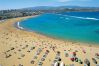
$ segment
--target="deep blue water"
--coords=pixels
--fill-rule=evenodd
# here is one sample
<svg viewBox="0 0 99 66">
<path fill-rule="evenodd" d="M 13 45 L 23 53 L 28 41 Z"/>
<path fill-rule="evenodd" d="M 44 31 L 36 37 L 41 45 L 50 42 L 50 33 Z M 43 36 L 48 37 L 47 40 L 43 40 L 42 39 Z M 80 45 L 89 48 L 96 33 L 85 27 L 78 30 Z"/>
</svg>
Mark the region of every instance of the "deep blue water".
<svg viewBox="0 0 99 66">
<path fill-rule="evenodd" d="M 65 12 L 67 13 L 51 14 L 43 14 L 37 17 L 28 19 L 24 21 L 23 20 L 20 24 L 20 26 L 28 30 L 31 30 L 45 35 L 56 38 L 66 40 L 78 41 L 82 42 L 86 42 L 97 43 L 99 44 L 99 12 Z"/>
</svg>

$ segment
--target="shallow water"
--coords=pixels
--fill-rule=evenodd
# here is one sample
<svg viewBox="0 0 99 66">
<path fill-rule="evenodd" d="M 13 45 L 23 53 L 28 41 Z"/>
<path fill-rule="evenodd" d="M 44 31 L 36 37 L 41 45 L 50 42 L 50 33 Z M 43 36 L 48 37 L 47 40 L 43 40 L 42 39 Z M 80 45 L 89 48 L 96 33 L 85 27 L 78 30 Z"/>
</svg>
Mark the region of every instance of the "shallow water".
<svg viewBox="0 0 99 66">
<path fill-rule="evenodd" d="M 99 12 L 66 12 L 66 13 L 50 14 L 43 14 L 37 17 L 34 17 L 27 20 L 21 22 L 20 25 L 22 27 L 28 30 L 30 30 L 46 35 L 52 37 L 61 39 L 66 40 L 70 40 L 84 42 L 98 43 L 99 45 Z"/>
</svg>

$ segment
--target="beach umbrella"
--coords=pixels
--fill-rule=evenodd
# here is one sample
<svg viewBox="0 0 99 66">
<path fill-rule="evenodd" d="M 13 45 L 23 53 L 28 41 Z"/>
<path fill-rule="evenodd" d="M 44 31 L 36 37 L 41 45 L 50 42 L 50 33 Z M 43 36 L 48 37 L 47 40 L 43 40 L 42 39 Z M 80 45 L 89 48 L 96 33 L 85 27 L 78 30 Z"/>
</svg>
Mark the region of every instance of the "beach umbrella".
<svg viewBox="0 0 99 66">
<path fill-rule="evenodd" d="M 83 53 L 86 53 L 85 49 L 82 49 Z"/>
<path fill-rule="evenodd" d="M 64 50 L 65 56 L 66 57 L 68 57 L 70 55 L 65 51 Z"/>
<path fill-rule="evenodd" d="M 90 63 L 88 59 L 85 59 L 84 62 L 86 64 L 89 66 L 90 66 Z"/>
<path fill-rule="evenodd" d="M 76 52 L 71 53 L 74 55 L 72 56 L 76 56 Z"/>
<path fill-rule="evenodd" d="M 75 61 L 78 62 L 78 58 L 76 57 L 75 56 Z"/>
<path fill-rule="evenodd" d="M 95 56 L 98 60 L 99 58 L 99 53 L 95 53 Z"/>
<path fill-rule="evenodd" d="M 60 52 L 58 50 L 57 52 L 57 56 L 60 56 Z"/>
<path fill-rule="evenodd" d="M 21 64 L 19 64 L 19 66 L 24 66 Z"/>
<path fill-rule="evenodd" d="M 47 50 L 45 51 L 49 53 L 49 50 Z"/>
<path fill-rule="evenodd" d="M 80 60 L 82 59 L 78 59 L 78 61 L 81 65 L 82 64 L 84 63 Z"/>
<path fill-rule="evenodd" d="M 74 58 L 70 58 L 71 61 L 74 61 Z"/>
<path fill-rule="evenodd" d="M 92 58 L 92 60 L 96 65 L 97 63 L 97 62 L 95 58 Z"/>
<path fill-rule="evenodd" d="M 30 63 L 33 64 L 34 64 L 35 61 L 33 60 L 32 59 Z"/>
<path fill-rule="evenodd" d="M 45 58 L 41 58 L 41 61 L 45 61 Z"/>
<path fill-rule="evenodd" d="M 58 61 L 61 61 L 61 58 L 59 58 Z"/>
</svg>

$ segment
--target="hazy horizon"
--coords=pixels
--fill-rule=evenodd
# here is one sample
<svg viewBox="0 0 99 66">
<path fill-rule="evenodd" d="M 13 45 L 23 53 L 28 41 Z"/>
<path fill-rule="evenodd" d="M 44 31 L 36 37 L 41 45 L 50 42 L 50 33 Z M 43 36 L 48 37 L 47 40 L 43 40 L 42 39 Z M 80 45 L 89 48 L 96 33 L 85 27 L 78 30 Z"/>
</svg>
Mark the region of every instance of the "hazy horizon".
<svg viewBox="0 0 99 66">
<path fill-rule="evenodd" d="M 99 0 L 75 0 L 77 1 L 73 0 L 41 0 L 43 1 L 39 0 L 35 0 L 37 1 L 33 0 L 29 1 L 30 0 L 0 0 L 0 10 L 13 9 L 17 9 L 30 7 L 43 6 L 75 6 L 88 7 L 99 7 L 99 6 L 98 2 L 99 4 Z"/>
</svg>

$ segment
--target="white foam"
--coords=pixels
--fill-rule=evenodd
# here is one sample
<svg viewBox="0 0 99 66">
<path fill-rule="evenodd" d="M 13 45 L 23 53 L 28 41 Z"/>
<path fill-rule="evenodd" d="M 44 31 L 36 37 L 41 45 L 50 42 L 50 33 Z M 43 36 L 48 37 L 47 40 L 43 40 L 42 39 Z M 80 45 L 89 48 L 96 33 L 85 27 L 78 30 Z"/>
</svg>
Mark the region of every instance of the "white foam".
<svg viewBox="0 0 99 66">
<path fill-rule="evenodd" d="M 24 29 L 24 28 L 20 26 L 20 22 L 17 22 L 17 25 L 19 29 Z"/>
<path fill-rule="evenodd" d="M 70 17 L 79 18 L 79 19 L 87 19 L 87 20 L 99 20 L 99 19 L 96 18 L 90 18 L 90 17 L 78 17 L 78 16 L 70 16 Z M 69 16 L 69 15 L 68 15 Z"/>
<path fill-rule="evenodd" d="M 98 20 L 99 20 L 99 19 L 95 18 L 91 18 L 87 17 L 86 19 Z"/>
<path fill-rule="evenodd" d="M 88 17 L 84 17 L 72 16 L 68 15 L 56 14 L 58 15 L 67 16 L 77 18 L 82 19 L 93 20 L 99 20 L 99 19 L 95 18 Z"/>
</svg>

